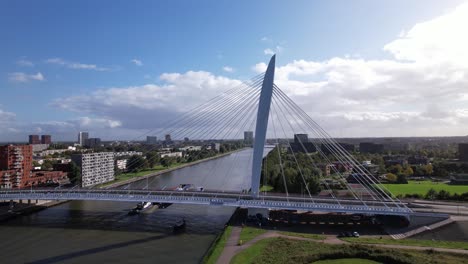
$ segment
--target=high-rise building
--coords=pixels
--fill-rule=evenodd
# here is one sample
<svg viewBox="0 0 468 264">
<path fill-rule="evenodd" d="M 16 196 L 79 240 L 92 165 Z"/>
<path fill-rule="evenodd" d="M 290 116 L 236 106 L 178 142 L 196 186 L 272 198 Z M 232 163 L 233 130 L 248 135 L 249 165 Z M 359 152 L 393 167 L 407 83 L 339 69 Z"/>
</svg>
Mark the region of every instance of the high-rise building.
<svg viewBox="0 0 468 264">
<path fill-rule="evenodd" d="M 290 148 L 288 151 L 296 152 L 311 153 L 312 153 L 318 150 L 317 149 L 315 145 L 311 142 L 309 142 L 308 135 L 308 134 L 294 134 L 294 142 L 293 142 L 289 144 Z"/>
<path fill-rule="evenodd" d="M 51 135 L 42 135 L 41 138 L 41 144 L 51 144 Z"/>
<path fill-rule="evenodd" d="M 157 144 L 157 137 L 155 136 L 147 136 L 146 139 L 146 143 L 149 144 Z"/>
<path fill-rule="evenodd" d="M 78 154 L 72 155 L 72 160 L 81 170 L 81 177 L 82 187 L 87 187 L 102 183 L 111 181 L 115 179 L 114 174 L 114 152 L 97 152 L 99 153 L 94 153 Z"/>
<path fill-rule="evenodd" d="M 32 145 L 7 145 L 5 146 L 0 146 L 0 186 L 3 188 L 20 188 L 24 187 L 29 180 L 31 176 L 32 164 Z"/>
<path fill-rule="evenodd" d="M 253 144 L 254 139 L 253 132 L 254 131 L 244 131 L 244 143 L 247 144 Z"/>
<path fill-rule="evenodd" d="M 85 143 L 84 145 L 87 147 L 88 147 L 92 148 L 97 147 L 101 145 L 101 139 L 99 138 L 88 138 Z"/>
<path fill-rule="evenodd" d="M 468 162 L 468 143 L 460 143 L 458 146 L 458 148 L 459 160 L 462 161 Z"/>
<path fill-rule="evenodd" d="M 173 144 L 173 142 L 171 138 L 171 135 L 170 134 L 166 134 L 165 137 L 164 145 L 165 143 L 165 145 L 169 145 Z"/>
<path fill-rule="evenodd" d="M 89 133 L 87 132 L 79 132 L 78 137 L 78 142 L 81 146 L 85 146 L 86 145 L 86 141 L 87 141 L 89 137 Z"/>
<path fill-rule="evenodd" d="M 309 142 L 308 135 L 309 134 L 294 134 L 294 143 L 298 144 L 303 143 Z"/>
<path fill-rule="evenodd" d="M 29 135 L 29 144 L 41 144 L 41 139 L 40 141 L 39 135 Z"/>
</svg>

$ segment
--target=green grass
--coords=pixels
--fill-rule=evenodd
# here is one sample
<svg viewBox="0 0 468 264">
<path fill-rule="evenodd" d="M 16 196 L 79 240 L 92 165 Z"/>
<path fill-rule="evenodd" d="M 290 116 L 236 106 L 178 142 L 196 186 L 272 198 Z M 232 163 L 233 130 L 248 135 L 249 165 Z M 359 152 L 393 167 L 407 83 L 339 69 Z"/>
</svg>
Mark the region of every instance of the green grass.
<svg viewBox="0 0 468 264">
<path fill-rule="evenodd" d="M 283 235 L 299 237 L 312 239 L 321 240 L 327 239 L 325 235 L 314 234 L 306 233 L 291 232 L 283 231 L 278 232 L 278 233 Z"/>
<path fill-rule="evenodd" d="M 261 187 L 259 191 L 262 192 L 268 192 L 273 190 L 273 186 L 265 185 L 261 186 Z"/>
<path fill-rule="evenodd" d="M 237 264 L 256 263 L 252 261 L 254 259 L 264 251 L 269 246 L 270 242 L 271 239 L 266 239 L 259 241 L 233 257 L 230 263 L 233 264 Z"/>
<path fill-rule="evenodd" d="M 234 264 L 263 263 L 280 263 L 309 264 L 320 260 L 363 259 L 375 261 L 376 262 L 343 262 L 346 263 L 379 263 L 424 264 L 431 263 L 435 264 L 456 263 L 466 263 L 466 256 L 461 254 L 439 252 L 427 250 L 421 251 L 385 248 L 381 248 L 365 245 L 348 244 L 340 245 L 334 245 L 308 241 L 301 241 L 282 238 L 269 238 L 258 242 L 237 254 L 230 262 Z M 341 262 L 321 262 L 324 263 L 343 263 Z"/>
<path fill-rule="evenodd" d="M 242 241 L 242 244 L 244 244 L 249 241 L 258 236 L 267 232 L 267 230 L 253 227 L 246 226 L 242 228 L 240 235 L 239 242 Z"/>
<path fill-rule="evenodd" d="M 431 188 L 437 191 L 444 190 L 449 192 L 452 194 L 456 193 L 460 194 L 463 193 L 468 192 L 468 185 L 450 185 L 445 183 L 426 181 L 409 181 L 408 184 L 381 184 L 386 188 L 394 195 L 417 194 L 425 195 Z"/>
<path fill-rule="evenodd" d="M 398 245 L 415 246 L 419 246 L 437 248 L 465 249 L 468 249 L 468 242 L 445 241 L 431 240 L 406 239 L 396 240 L 389 238 L 381 238 L 383 239 L 375 238 L 369 238 L 362 237 L 358 238 L 341 238 L 342 240 L 354 243 L 365 244 L 391 244 Z"/>
<path fill-rule="evenodd" d="M 325 260 L 321 260 L 311 263 L 314 264 L 378 264 L 381 262 L 377 262 L 370 260 L 358 258 L 349 258 L 347 259 L 343 259 Z"/>
<path fill-rule="evenodd" d="M 228 239 L 229 238 L 232 231 L 232 227 L 228 226 L 220 237 L 215 241 L 213 245 L 208 251 L 208 252 L 204 258 L 203 263 L 208 264 L 213 264 L 217 261 L 223 250 Z"/>
</svg>

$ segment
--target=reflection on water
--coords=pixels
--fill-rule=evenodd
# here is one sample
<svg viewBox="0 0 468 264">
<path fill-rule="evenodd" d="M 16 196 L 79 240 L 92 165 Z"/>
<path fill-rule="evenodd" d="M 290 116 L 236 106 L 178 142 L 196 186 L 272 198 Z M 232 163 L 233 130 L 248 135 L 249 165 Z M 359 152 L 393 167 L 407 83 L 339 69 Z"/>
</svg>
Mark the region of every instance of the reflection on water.
<svg viewBox="0 0 468 264">
<path fill-rule="evenodd" d="M 0 263 L 130 263 L 198 263 L 224 225 L 232 214 L 235 208 L 223 207 L 184 205 L 173 205 L 165 209 L 152 209 L 139 215 L 127 216 L 128 211 L 135 204 L 97 201 L 73 201 L 33 214 L 17 218 L 0 224 Z M 251 148 L 228 156 L 192 166 L 132 184 L 130 188 L 142 188 L 148 182 L 151 188 L 176 186 L 181 183 L 190 183 L 210 189 L 242 190 L 250 186 Z M 173 236 L 171 226 L 183 216 L 187 221 L 187 233 Z"/>
</svg>

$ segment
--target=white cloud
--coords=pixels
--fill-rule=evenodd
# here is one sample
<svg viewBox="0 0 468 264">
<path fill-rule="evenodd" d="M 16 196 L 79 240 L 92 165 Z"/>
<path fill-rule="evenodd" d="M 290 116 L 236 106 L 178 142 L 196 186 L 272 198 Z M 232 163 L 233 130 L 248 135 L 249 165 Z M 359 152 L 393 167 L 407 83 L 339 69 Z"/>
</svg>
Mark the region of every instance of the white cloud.
<svg viewBox="0 0 468 264">
<path fill-rule="evenodd" d="M 111 69 L 112 68 L 102 67 L 98 66 L 94 64 L 85 64 L 77 62 L 72 62 L 64 60 L 61 58 L 50 58 L 44 61 L 49 64 L 53 64 L 63 66 L 72 69 L 81 69 L 99 71 L 110 71 Z"/>
<path fill-rule="evenodd" d="M 233 68 L 229 66 L 224 66 L 223 69 L 223 71 L 231 73 L 232 72 L 234 72 L 234 68 Z"/>
<path fill-rule="evenodd" d="M 264 50 L 264 54 L 267 55 L 274 55 L 275 53 L 272 49 L 268 48 Z"/>
<path fill-rule="evenodd" d="M 408 31 L 404 31 L 400 34 L 399 38 L 384 46 L 384 50 L 391 52 L 397 59 L 413 61 L 430 64 L 437 64 L 448 63 L 459 66 L 468 67 L 468 36 L 466 33 L 468 22 L 468 2 L 459 6 L 450 12 L 431 20 L 417 24 Z"/>
<path fill-rule="evenodd" d="M 264 50 L 264 54 L 267 55 L 273 55 L 277 53 L 280 53 L 285 49 L 281 46 L 277 45 L 275 48 L 275 49 L 268 48 Z"/>
<path fill-rule="evenodd" d="M 27 67 L 33 67 L 34 65 L 34 63 L 26 59 L 22 58 L 16 61 L 16 63 L 17 65 Z"/>
<path fill-rule="evenodd" d="M 135 64 L 137 66 L 142 66 L 143 64 L 141 60 L 136 59 L 132 59 L 131 62 Z"/>
<path fill-rule="evenodd" d="M 40 81 L 44 81 L 45 79 L 43 75 L 39 72 L 35 74 L 28 74 L 21 72 L 13 72 L 15 73 L 10 73 L 8 74 L 10 83 L 11 82 L 28 82 L 33 80 Z"/>
<path fill-rule="evenodd" d="M 178 73 L 167 73 L 160 75 L 161 85 L 151 84 L 140 86 L 117 88 L 100 89 L 90 94 L 57 99 L 52 104 L 54 107 L 83 114 L 93 115 L 120 122 L 112 124 L 135 129 L 155 127 L 158 124 L 169 119 L 182 111 L 190 109 L 206 101 L 228 89 L 240 84 L 240 81 L 214 75 L 208 72 L 198 71 L 199 72 L 190 71 L 182 74 Z"/>
<path fill-rule="evenodd" d="M 271 40 L 271 38 L 267 37 L 262 37 L 260 40 L 264 42 L 270 42 Z"/>
</svg>

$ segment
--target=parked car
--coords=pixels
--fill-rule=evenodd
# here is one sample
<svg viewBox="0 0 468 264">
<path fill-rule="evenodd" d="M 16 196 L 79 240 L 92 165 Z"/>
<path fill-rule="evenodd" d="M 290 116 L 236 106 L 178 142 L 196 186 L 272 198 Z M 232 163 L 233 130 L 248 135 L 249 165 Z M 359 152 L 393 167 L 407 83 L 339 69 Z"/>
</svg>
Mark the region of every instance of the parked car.
<svg viewBox="0 0 468 264">
<path fill-rule="evenodd" d="M 359 233 L 355 231 L 355 232 L 352 233 L 352 236 L 357 238 L 360 237 Z"/>
</svg>

